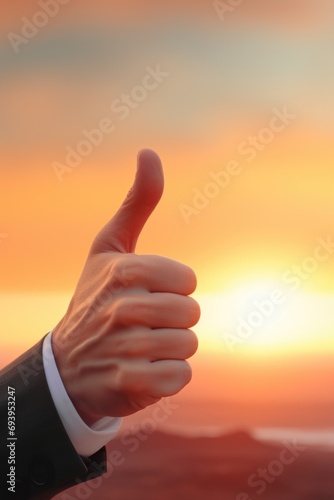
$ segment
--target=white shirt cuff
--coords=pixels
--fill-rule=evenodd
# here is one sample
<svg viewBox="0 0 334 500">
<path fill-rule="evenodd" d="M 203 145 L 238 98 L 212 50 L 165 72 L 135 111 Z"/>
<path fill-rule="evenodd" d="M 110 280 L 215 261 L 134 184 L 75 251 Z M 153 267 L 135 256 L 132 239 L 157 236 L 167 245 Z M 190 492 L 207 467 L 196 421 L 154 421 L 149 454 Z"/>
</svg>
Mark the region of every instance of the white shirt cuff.
<svg viewBox="0 0 334 500">
<path fill-rule="evenodd" d="M 78 454 L 85 457 L 91 456 L 110 441 L 116 434 L 122 421 L 122 418 L 105 417 L 94 423 L 91 427 L 87 426 L 78 413 L 68 395 L 62 381 L 53 355 L 51 339 L 52 337 L 52 331 L 45 338 L 43 344 L 43 359 L 44 369 L 47 381 L 52 398 L 60 418 L 70 439 Z"/>
</svg>

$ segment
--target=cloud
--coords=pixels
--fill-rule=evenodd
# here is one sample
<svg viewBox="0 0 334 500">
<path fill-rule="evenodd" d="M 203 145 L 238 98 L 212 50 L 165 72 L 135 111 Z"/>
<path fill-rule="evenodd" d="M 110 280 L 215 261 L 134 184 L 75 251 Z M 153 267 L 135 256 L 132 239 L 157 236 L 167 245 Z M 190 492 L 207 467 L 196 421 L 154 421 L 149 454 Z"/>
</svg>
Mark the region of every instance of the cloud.
<svg viewBox="0 0 334 500">
<path fill-rule="evenodd" d="M 18 141 L 40 140 L 42 133 L 44 141 L 67 140 L 81 129 L 108 115 L 107 108 L 115 98 L 133 88 L 147 64 L 159 64 L 172 74 L 168 84 L 134 119 L 134 124 L 147 130 L 154 129 L 156 133 L 165 133 L 188 136 L 206 133 L 218 120 L 222 127 L 228 127 L 232 115 L 245 116 L 268 112 L 280 102 L 302 113 L 305 120 L 326 119 L 333 115 L 332 87 L 334 72 L 334 61 L 331 38 L 321 34 L 317 37 L 297 37 L 263 27 L 242 27 L 231 29 L 211 30 L 207 25 L 193 21 L 165 22 L 143 28 L 87 26 L 59 30 L 36 38 L 17 55 L 11 52 L 9 47 L 1 49 L 0 69 L 4 77 L 1 85 L 4 97 L 0 139 L 11 138 Z M 49 98 L 30 100 L 34 86 L 51 89 Z M 21 98 L 25 104 L 20 107 L 15 105 Z"/>
</svg>

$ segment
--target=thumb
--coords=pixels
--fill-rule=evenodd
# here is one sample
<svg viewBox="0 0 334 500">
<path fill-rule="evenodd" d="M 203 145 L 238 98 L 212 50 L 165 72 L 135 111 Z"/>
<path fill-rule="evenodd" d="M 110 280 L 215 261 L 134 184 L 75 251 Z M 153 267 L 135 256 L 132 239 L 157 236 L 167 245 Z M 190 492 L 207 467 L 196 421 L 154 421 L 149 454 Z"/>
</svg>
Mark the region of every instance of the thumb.
<svg viewBox="0 0 334 500">
<path fill-rule="evenodd" d="M 159 157 L 154 151 L 146 149 L 141 151 L 138 155 L 137 162 L 137 171 L 133 185 L 122 204 L 114 216 L 104 227 L 97 236 L 92 247 L 93 252 L 115 251 L 123 253 L 130 253 L 134 252 L 137 240 L 146 222 L 158 203 L 163 193 L 164 181 L 162 165 Z"/>
</svg>

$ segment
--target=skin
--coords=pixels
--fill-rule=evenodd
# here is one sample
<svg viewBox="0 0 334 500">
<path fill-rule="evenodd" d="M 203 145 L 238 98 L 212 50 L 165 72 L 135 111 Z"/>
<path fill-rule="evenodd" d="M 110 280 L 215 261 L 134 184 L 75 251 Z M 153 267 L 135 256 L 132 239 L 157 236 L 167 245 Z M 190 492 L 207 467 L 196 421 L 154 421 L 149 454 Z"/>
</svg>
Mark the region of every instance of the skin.
<svg viewBox="0 0 334 500">
<path fill-rule="evenodd" d="M 198 344 L 196 336 L 190 328 L 199 321 L 200 309 L 196 301 L 189 296 L 196 289 L 196 277 L 192 269 L 176 261 L 160 256 L 135 254 L 136 242 L 146 222 L 162 196 L 164 184 L 163 170 L 159 156 L 151 150 L 142 150 L 138 156 L 137 172 L 133 186 L 115 215 L 98 234 L 94 240 L 85 265 L 66 314 L 53 331 L 52 343 L 56 363 L 68 394 L 82 419 L 89 425 L 106 416 L 123 416 L 131 414 L 159 401 L 163 397 L 175 395 L 191 381 L 191 368 L 186 360 L 196 352 Z"/>
</svg>

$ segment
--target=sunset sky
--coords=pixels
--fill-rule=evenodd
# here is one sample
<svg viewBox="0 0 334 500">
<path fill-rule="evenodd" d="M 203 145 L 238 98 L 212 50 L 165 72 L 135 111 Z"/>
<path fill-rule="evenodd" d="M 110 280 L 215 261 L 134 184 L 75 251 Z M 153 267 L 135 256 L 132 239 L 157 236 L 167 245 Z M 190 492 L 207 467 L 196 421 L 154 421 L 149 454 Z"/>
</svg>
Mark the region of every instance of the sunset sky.
<svg viewBox="0 0 334 500">
<path fill-rule="evenodd" d="M 0 156 L 1 184 L 0 254 L 1 266 L 0 295 L 2 323 L 0 346 L 0 361 L 3 365 L 50 331 L 64 314 L 94 235 L 115 212 L 133 181 L 137 151 L 146 146 L 158 151 L 163 161 L 166 184 L 164 196 L 145 229 L 137 247 L 137 253 L 161 254 L 193 266 L 199 280 L 195 297 L 202 307 L 202 317 L 196 329 L 201 346 L 193 361 L 194 381 L 184 393 L 194 398 L 216 393 L 221 397 L 264 397 L 269 393 L 291 398 L 315 397 L 333 401 L 334 357 L 334 98 L 333 14 L 329 2 L 300 0 L 292 3 L 280 0 L 244 2 L 220 20 L 212 2 L 196 1 L 153 2 L 83 1 L 70 0 L 36 35 L 13 49 L 8 33 L 21 33 L 24 17 L 31 20 L 40 8 L 39 3 L 30 0 L 16 7 L 8 1 L 1 22 L 0 58 L 1 76 Z M 113 121 L 115 129 L 71 170 L 57 176 L 55 162 L 64 164 L 69 148 L 76 151 L 86 132 L 97 128 L 103 118 Z M 124 120 L 111 106 L 142 84 L 149 68 L 165 72 L 162 81 L 131 109 Z"/>
</svg>

